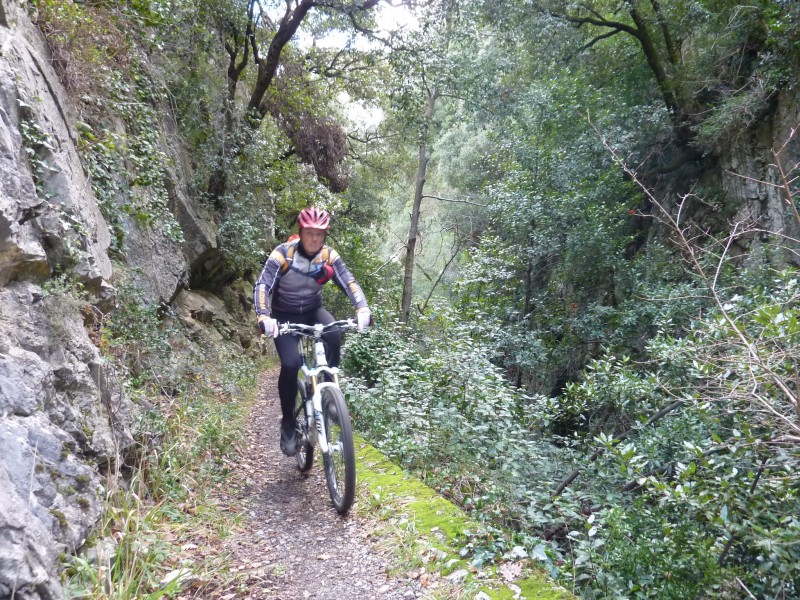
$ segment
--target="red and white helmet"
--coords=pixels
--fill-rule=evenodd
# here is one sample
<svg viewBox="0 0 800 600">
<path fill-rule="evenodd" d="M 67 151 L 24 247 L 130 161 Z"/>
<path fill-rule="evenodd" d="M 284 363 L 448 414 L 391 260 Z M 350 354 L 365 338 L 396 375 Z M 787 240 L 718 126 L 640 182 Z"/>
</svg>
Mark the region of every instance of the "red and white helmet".
<svg viewBox="0 0 800 600">
<path fill-rule="evenodd" d="M 325 230 L 329 229 L 330 223 L 330 218 L 329 213 L 323 210 L 313 207 L 305 208 L 299 213 L 297 221 L 298 225 L 301 229 L 306 227 L 311 228 Z"/>
</svg>

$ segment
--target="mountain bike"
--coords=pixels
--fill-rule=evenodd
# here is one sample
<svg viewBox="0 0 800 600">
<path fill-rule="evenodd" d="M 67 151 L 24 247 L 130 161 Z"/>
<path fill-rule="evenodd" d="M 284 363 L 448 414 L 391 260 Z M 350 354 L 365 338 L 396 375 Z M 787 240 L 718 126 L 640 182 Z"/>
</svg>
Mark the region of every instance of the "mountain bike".
<svg viewBox="0 0 800 600">
<path fill-rule="evenodd" d="M 300 472 L 307 472 L 313 465 L 314 446 L 320 446 L 328 490 L 336 511 L 344 516 L 353 504 L 356 483 L 355 456 L 349 412 L 338 384 L 339 369 L 328 365 L 322 335 L 332 331 L 342 332 L 356 329 L 356 323 L 351 319 L 332 322 L 327 325 L 318 324 L 312 325 L 285 323 L 279 325 L 279 334 L 292 334 L 297 336 L 302 363 L 298 376 L 298 391 L 295 411 L 297 448 L 296 459 Z"/>
</svg>

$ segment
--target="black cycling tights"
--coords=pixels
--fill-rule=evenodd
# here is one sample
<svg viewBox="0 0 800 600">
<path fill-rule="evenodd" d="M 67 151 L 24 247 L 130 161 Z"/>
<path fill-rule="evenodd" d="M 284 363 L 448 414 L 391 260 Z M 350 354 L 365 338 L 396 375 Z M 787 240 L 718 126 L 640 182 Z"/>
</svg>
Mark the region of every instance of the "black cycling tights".
<svg viewBox="0 0 800 600">
<path fill-rule="evenodd" d="M 278 388 L 283 418 L 292 420 L 297 393 L 297 377 L 302 362 L 298 348 L 298 338 L 292 335 L 279 335 L 275 340 L 275 344 L 281 363 L 281 367 L 278 384 Z M 288 322 L 312 325 L 319 323 L 328 324 L 335 320 L 325 308 L 320 308 L 303 314 L 275 313 L 270 315 L 280 323 Z M 340 332 L 332 332 L 323 336 L 326 348 L 326 356 L 329 366 L 338 366 L 340 358 Z"/>
</svg>

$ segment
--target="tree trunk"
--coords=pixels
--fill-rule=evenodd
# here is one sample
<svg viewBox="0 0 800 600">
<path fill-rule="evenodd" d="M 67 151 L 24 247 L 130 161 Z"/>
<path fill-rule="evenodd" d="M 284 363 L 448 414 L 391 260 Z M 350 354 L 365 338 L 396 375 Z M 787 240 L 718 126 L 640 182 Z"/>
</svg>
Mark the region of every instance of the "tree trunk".
<svg viewBox="0 0 800 600">
<path fill-rule="evenodd" d="M 249 49 L 250 41 L 254 33 L 254 0 L 251 0 L 248 4 L 247 26 L 243 35 L 233 26 L 229 31 L 230 38 L 224 42 L 224 46 L 229 58 L 229 63 L 227 71 L 227 95 L 225 100 L 222 141 L 217 158 L 217 163 L 210 175 L 207 190 L 218 212 L 225 210 L 222 200 L 227 188 L 227 170 L 224 163 L 227 144 L 234 131 L 234 111 L 237 86 L 242 73 L 247 66 L 249 59 Z"/>
<path fill-rule="evenodd" d="M 634 25 L 615 20 L 616 13 L 609 19 L 590 6 L 581 4 L 571 13 L 553 13 L 570 22 L 577 27 L 588 25 L 610 29 L 607 33 L 595 36 L 584 48 L 588 48 L 598 41 L 604 39 L 617 32 L 624 32 L 636 39 L 654 76 L 665 105 L 669 113 L 678 143 L 682 148 L 687 148 L 694 137 L 689 120 L 689 107 L 679 89 L 675 71 L 681 65 L 681 57 L 658 0 L 650 0 L 650 5 L 655 17 L 655 25 L 658 31 L 654 33 L 650 20 L 639 11 L 640 3 L 636 0 L 626 0 L 628 11 Z M 659 31 L 662 37 L 660 45 L 656 40 Z"/>
<path fill-rule="evenodd" d="M 269 44 L 266 56 L 262 57 L 259 52 L 259 45 L 256 38 L 257 31 L 254 22 L 256 0 L 249 0 L 248 5 L 248 27 L 245 40 L 244 57 L 240 67 L 234 68 L 236 55 L 241 48 L 236 46 L 232 49 L 226 45 L 226 49 L 231 56 L 231 66 L 228 71 L 228 103 L 226 104 L 224 141 L 228 140 L 234 133 L 233 129 L 236 124 L 233 115 L 236 85 L 247 62 L 248 50 L 246 44 L 250 44 L 249 52 L 252 52 L 254 61 L 258 69 L 257 77 L 247 107 L 250 126 L 253 132 L 258 129 L 268 110 L 266 95 L 277 71 L 283 49 L 292 39 L 310 11 L 317 6 L 317 0 L 297 0 L 296 4 L 287 0 L 284 13 Z M 227 175 L 223 161 L 225 150 L 224 146 L 220 151 L 220 164 L 211 174 L 208 185 L 208 192 L 217 205 L 227 190 Z M 343 5 L 333 9 L 352 16 L 352 12 L 365 12 L 375 7 L 381 0 L 366 0 L 360 4 L 350 7 Z"/>
<path fill-rule="evenodd" d="M 417 240 L 420 209 L 426 177 L 427 166 L 429 158 L 427 154 L 427 139 L 429 123 L 433 113 L 438 93 L 435 88 L 429 92 L 424 120 L 420 130 L 419 157 L 418 171 L 416 180 L 415 193 L 406 248 L 406 255 L 402 297 L 401 304 L 401 321 L 407 323 L 409 318 L 412 299 L 413 275 Z"/>
<path fill-rule="evenodd" d="M 301 0 L 292 11 L 288 3 L 286 11 L 270 44 L 265 59 L 257 57 L 258 71 L 257 79 L 248 104 L 248 111 L 253 115 L 258 115 L 257 123 L 266 115 L 267 109 L 264 98 L 277 70 L 283 48 L 288 44 L 293 37 L 308 13 L 317 4 L 312 0 Z"/>
<path fill-rule="evenodd" d="M 654 75 L 666 107 L 669 112 L 678 145 L 683 148 L 688 148 L 694 136 L 689 119 L 690 109 L 683 97 L 674 71 L 680 64 L 680 57 L 677 52 L 671 33 L 661 13 L 659 4 L 655 1 L 653 5 L 666 49 L 666 59 L 659 50 L 653 33 L 647 22 L 633 6 L 629 12 L 638 32 L 636 36 L 639 42 L 649 67 Z"/>
</svg>

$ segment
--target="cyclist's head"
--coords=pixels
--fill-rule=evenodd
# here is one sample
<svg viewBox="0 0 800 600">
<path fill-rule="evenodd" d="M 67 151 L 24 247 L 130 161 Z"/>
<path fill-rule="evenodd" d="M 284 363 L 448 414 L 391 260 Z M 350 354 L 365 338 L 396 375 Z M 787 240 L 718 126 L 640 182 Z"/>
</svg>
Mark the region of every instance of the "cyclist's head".
<svg viewBox="0 0 800 600">
<path fill-rule="evenodd" d="M 297 221 L 300 231 L 304 228 L 310 228 L 322 230 L 328 230 L 330 226 L 330 218 L 329 213 L 324 210 L 318 209 L 315 207 L 304 208 L 299 214 Z"/>
</svg>

